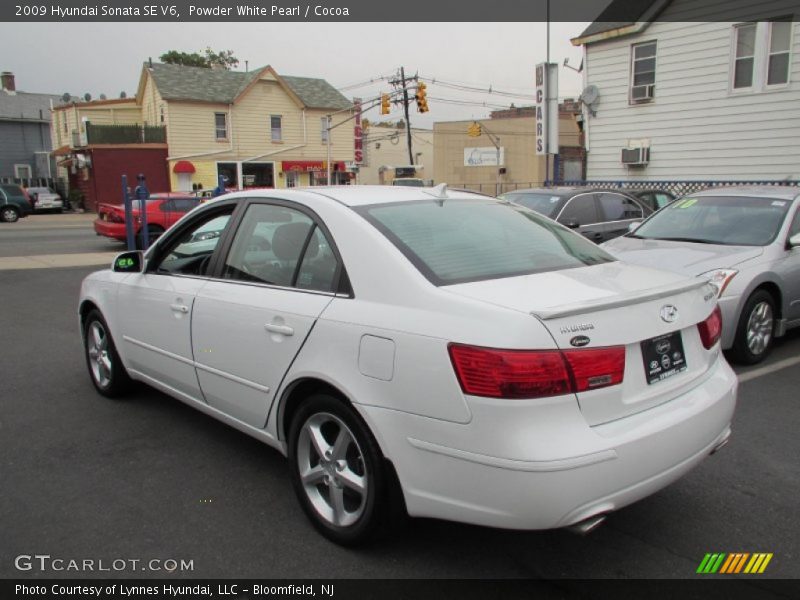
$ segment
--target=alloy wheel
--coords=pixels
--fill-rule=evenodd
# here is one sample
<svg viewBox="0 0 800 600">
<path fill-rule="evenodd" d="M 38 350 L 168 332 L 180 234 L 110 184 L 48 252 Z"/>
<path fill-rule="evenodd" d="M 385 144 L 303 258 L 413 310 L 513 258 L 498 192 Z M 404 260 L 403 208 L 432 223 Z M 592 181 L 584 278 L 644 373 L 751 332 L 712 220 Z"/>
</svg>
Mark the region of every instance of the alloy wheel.
<svg viewBox="0 0 800 600">
<path fill-rule="evenodd" d="M 755 305 L 749 316 L 747 326 L 746 339 L 748 348 L 753 355 L 759 355 L 765 352 L 769 346 L 772 337 L 774 321 L 772 307 L 768 302 L 762 301 Z"/>
<path fill-rule="evenodd" d="M 98 321 L 93 321 L 89 327 L 86 341 L 89 360 L 92 376 L 99 387 L 106 388 L 111 384 L 112 378 L 112 364 L 111 355 L 109 351 L 108 336 L 106 331 L 102 324 Z"/>
<path fill-rule="evenodd" d="M 296 459 L 303 490 L 314 509 L 323 520 L 337 527 L 347 527 L 357 522 L 364 512 L 370 483 L 362 450 L 352 432 L 340 418 L 330 413 L 320 412 L 310 416 L 303 425 L 298 437 Z"/>
</svg>

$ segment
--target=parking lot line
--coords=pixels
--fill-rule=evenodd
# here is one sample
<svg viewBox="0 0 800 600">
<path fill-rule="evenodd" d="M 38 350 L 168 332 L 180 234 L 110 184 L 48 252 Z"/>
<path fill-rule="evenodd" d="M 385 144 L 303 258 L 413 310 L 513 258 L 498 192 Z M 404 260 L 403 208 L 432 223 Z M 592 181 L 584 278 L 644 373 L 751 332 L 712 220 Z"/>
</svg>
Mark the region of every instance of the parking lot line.
<svg viewBox="0 0 800 600">
<path fill-rule="evenodd" d="M 84 266 L 102 265 L 109 266 L 118 252 L 97 252 L 95 253 L 65 254 L 57 254 L 15 257 L 0 257 L 0 270 L 19 270 Z"/>
<path fill-rule="evenodd" d="M 739 382 L 742 383 L 795 365 L 800 364 L 800 356 L 784 359 L 772 364 L 739 374 Z"/>
</svg>

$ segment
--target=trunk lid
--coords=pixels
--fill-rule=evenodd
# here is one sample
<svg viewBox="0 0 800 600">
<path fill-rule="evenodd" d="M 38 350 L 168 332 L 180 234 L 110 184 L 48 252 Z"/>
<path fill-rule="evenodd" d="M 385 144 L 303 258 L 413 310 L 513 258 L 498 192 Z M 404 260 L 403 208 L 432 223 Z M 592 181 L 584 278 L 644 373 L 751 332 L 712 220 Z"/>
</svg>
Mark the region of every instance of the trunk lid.
<svg viewBox="0 0 800 600">
<path fill-rule="evenodd" d="M 705 281 L 667 272 L 615 262 L 605 264 L 524 276 L 449 286 L 442 288 L 450 292 L 529 314 L 543 323 L 560 349 L 593 348 L 625 346 L 625 369 L 622 384 L 576 393 L 582 413 L 590 425 L 597 425 L 648 409 L 674 398 L 706 373 L 717 356 L 718 350 L 708 351 L 703 346 L 696 326 L 710 315 L 715 305 L 715 295 Z M 652 381 L 660 374 L 667 374 L 662 380 Z M 676 367 L 684 370 L 671 373 Z"/>
</svg>

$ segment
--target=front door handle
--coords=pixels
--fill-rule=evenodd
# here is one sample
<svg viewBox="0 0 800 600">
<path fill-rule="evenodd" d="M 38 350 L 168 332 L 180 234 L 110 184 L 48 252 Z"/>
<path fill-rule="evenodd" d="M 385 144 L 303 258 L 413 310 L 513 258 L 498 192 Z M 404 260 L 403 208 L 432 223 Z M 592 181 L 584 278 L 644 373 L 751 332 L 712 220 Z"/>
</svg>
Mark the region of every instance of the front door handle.
<svg viewBox="0 0 800 600">
<path fill-rule="evenodd" d="M 189 307 L 185 305 L 177 303 L 175 303 L 170 305 L 171 310 L 174 312 L 178 313 L 187 314 L 189 311 Z"/>
<path fill-rule="evenodd" d="M 272 324 L 268 323 L 264 325 L 265 330 L 274 333 L 286 336 L 291 336 L 294 334 L 294 330 L 291 326 L 284 325 Z"/>
</svg>

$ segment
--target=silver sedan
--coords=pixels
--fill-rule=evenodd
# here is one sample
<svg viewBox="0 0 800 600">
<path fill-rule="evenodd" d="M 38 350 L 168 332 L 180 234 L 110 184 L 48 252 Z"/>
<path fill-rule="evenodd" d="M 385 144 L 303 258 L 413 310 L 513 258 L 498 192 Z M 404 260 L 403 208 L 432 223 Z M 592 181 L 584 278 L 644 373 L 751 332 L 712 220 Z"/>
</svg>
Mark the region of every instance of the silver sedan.
<svg viewBox="0 0 800 600">
<path fill-rule="evenodd" d="M 756 187 L 726 188 L 705 191 L 685 197 L 656 213 L 631 232 L 604 244 L 604 248 L 624 261 L 708 278 L 716 287 L 723 316 L 722 346 L 739 362 L 755 365 L 766 357 L 776 337 L 782 336 L 789 328 L 800 326 L 800 187 Z"/>
</svg>

